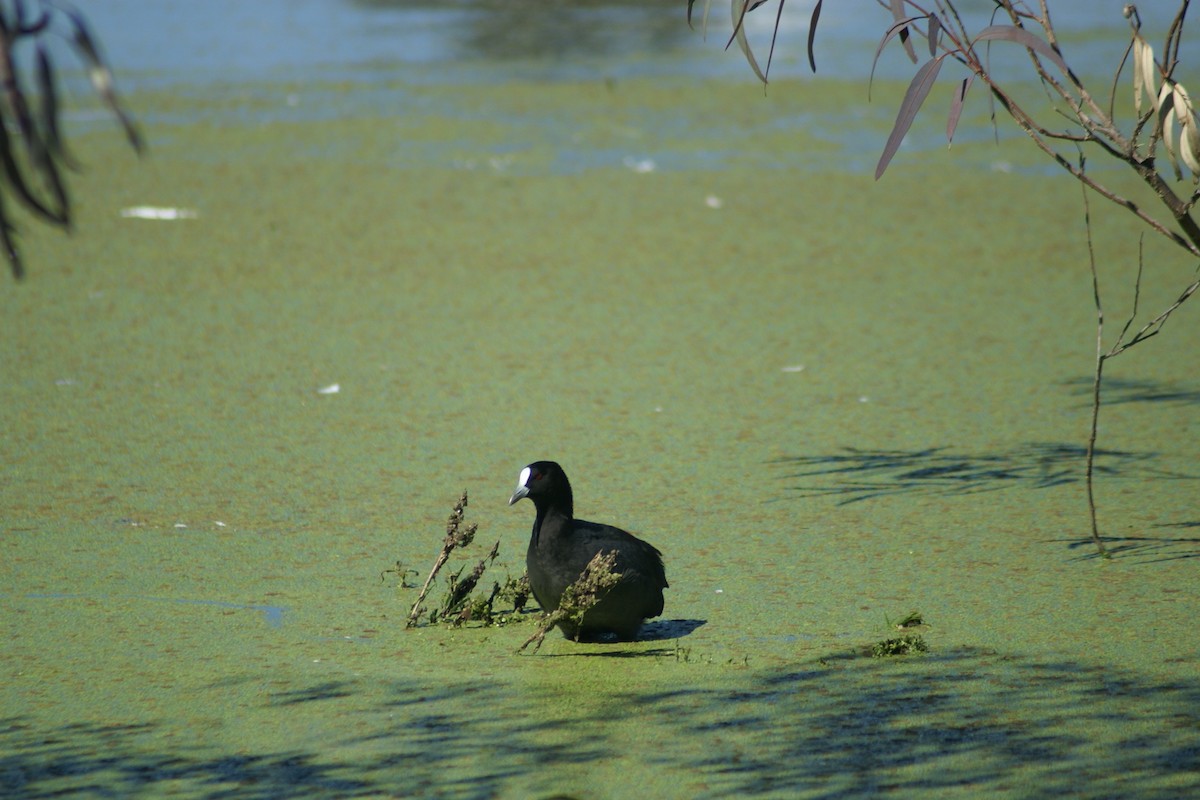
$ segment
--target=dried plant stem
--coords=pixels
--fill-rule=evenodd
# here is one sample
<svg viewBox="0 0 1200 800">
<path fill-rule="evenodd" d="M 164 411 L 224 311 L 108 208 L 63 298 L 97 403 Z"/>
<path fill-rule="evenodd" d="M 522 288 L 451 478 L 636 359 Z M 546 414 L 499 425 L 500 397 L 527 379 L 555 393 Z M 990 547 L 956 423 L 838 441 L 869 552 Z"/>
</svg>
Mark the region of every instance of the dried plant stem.
<svg viewBox="0 0 1200 800">
<path fill-rule="evenodd" d="M 456 580 L 456 575 L 451 575 L 451 589 L 441 609 L 435 612 L 439 618 L 443 619 L 461 609 L 470 594 L 475 588 L 489 564 L 498 557 L 499 549 L 499 541 L 497 541 L 487 555 L 480 561 L 466 578 L 460 581 Z"/>
<path fill-rule="evenodd" d="M 455 505 L 447 521 L 447 531 L 442 548 L 424 584 L 420 593 L 409 614 L 406 627 L 414 627 L 423 609 L 422 605 L 437 574 L 444 565 L 454 549 L 470 545 L 478 526 L 472 523 L 460 529 L 468 499 L 467 492 L 464 490 L 459 500 Z"/>
<path fill-rule="evenodd" d="M 587 611 L 597 604 L 621 578 L 615 571 L 616 552 L 597 552 L 589 562 L 578 579 L 564 590 L 557 609 L 544 615 L 535 632 L 515 651 L 520 654 L 529 644 L 534 643 L 533 653 L 537 652 L 548 632 L 563 621 L 572 621 L 578 630 Z"/>
</svg>

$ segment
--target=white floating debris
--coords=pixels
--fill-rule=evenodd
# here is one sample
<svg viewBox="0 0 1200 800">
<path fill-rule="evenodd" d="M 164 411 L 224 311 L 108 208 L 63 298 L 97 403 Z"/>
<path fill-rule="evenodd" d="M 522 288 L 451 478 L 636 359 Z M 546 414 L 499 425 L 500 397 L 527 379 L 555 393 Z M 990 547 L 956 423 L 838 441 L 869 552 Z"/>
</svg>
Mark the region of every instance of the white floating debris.
<svg viewBox="0 0 1200 800">
<path fill-rule="evenodd" d="M 656 406 L 654 410 L 655 410 L 656 413 L 660 413 L 664 411 L 662 406 Z"/>
<path fill-rule="evenodd" d="M 869 398 L 867 396 L 863 395 L 858 398 L 858 402 L 862 403 L 866 403 L 870 402 Z"/>
<path fill-rule="evenodd" d="M 183 523 L 175 523 L 173 528 L 180 529 L 185 529 L 189 526 Z"/>
<path fill-rule="evenodd" d="M 705 205 L 710 208 L 715 209 L 720 209 L 723 205 L 723 201 L 718 197 L 714 195 L 708 195 L 705 199 Z"/>
<path fill-rule="evenodd" d="M 124 218 L 133 218 L 153 220 L 170 220 L 193 219 L 198 218 L 198 212 L 194 209 L 166 207 L 142 206 L 122 208 L 119 215 Z"/>
<path fill-rule="evenodd" d="M 69 386 L 77 384 L 74 379 L 66 378 L 59 378 L 61 379 L 56 379 L 55 384 L 58 386 Z"/>
<path fill-rule="evenodd" d="M 214 521 L 214 524 L 219 527 L 226 527 L 226 523 L 222 521 Z"/>
<path fill-rule="evenodd" d="M 806 365 L 801 364 L 795 365 L 784 366 L 781 371 L 787 373 L 795 373 L 804 371 Z"/>
<path fill-rule="evenodd" d="M 716 589 L 715 592 L 717 594 L 721 594 L 723 593 L 723 589 Z"/>
<path fill-rule="evenodd" d="M 324 395 L 335 394 L 340 392 L 340 386 L 337 382 L 333 384 L 317 389 L 317 393 Z"/>
<path fill-rule="evenodd" d="M 628 156 L 623 159 L 624 165 L 636 173 L 642 174 L 653 172 L 656 168 L 656 164 L 653 159 L 648 158 L 644 159 L 638 159 Z"/>
</svg>

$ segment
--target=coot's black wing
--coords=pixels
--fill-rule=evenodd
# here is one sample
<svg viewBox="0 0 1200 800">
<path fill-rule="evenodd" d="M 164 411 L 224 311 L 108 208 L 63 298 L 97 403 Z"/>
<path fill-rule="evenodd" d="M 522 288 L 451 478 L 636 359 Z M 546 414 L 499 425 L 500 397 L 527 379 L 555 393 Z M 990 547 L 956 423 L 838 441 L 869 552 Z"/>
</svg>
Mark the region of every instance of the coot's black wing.
<svg viewBox="0 0 1200 800">
<path fill-rule="evenodd" d="M 660 551 L 648 543 L 616 527 L 575 519 L 574 524 L 573 543 L 580 573 L 597 552 L 616 552 L 616 571 L 622 575 L 622 584 L 629 589 L 637 587 L 636 593 L 642 600 L 643 610 L 642 617 L 652 617 L 661 614 L 663 607 L 662 589 L 669 588 Z"/>
</svg>

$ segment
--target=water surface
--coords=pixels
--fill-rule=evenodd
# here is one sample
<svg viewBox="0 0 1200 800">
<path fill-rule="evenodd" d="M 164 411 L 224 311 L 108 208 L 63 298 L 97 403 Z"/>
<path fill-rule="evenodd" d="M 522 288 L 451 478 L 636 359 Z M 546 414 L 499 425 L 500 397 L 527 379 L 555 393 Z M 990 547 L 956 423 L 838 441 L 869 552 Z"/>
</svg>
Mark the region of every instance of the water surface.
<svg viewBox="0 0 1200 800">
<path fill-rule="evenodd" d="M 79 227 L 69 238 L 21 220 L 30 278 L 2 292 L 0 486 L 3 525 L 0 780 L 5 796 L 186 796 L 675 797 L 980 796 L 1184 797 L 1200 788 L 1195 573 L 1200 544 L 1195 440 L 1197 321 L 1186 307 L 1155 340 L 1111 363 L 1098 500 L 1114 560 L 1090 557 L 1081 474 L 1095 319 L 1077 186 L 1040 175 L 1020 139 L 906 150 L 882 182 L 868 177 L 888 114 L 853 116 L 872 148 L 856 148 L 827 128 L 854 82 L 780 78 L 766 95 L 743 75 L 591 74 L 456 81 L 417 59 L 383 79 L 315 73 L 239 76 L 244 66 L 191 82 L 163 67 L 130 68 L 131 104 L 146 123 L 153 156 L 139 163 L 106 127 L 77 132 Z M 437 551 L 451 504 L 466 487 L 480 540 L 463 563 L 501 541 L 495 576 L 520 572 L 531 509 L 505 505 L 520 466 L 546 456 L 567 466 L 581 516 L 628 527 L 663 549 L 670 581 L 665 617 L 629 646 L 548 641 L 536 656 L 514 654 L 530 627 L 403 629 L 414 592 L 382 572 L 399 560 L 424 571 Z M 1129 313 L 1139 231 L 1122 212 L 1093 207 L 1109 319 Z M 1193 265 L 1147 238 L 1142 310 L 1164 308 L 1194 276 Z M 923 612 L 930 655 L 881 663 L 862 654 L 910 609 Z M 311 31 L 306 13 L 408 20 L 420 10 L 312 2 L 295 4 L 293 28 Z M 138 204 L 195 210 L 192 218 L 157 222 L 120 215 Z M 115 62 L 125 48 L 96 13 Z M 963 124 L 986 130 L 985 109 Z M 479 14 L 482 5 L 428 14 Z"/>
</svg>

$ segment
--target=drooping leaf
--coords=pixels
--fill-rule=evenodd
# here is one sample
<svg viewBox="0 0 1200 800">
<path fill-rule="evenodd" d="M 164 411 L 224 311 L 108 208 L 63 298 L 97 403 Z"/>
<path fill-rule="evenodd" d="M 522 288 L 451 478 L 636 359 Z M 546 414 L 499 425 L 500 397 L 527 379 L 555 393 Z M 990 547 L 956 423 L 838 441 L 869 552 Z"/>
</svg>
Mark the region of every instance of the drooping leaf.
<svg viewBox="0 0 1200 800">
<path fill-rule="evenodd" d="M 786 0 L 779 0 L 777 15 L 772 35 L 768 56 L 766 68 L 764 72 L 764 78 L 769 76 L 770 68 L 777 39 L 783 10 Z"/>
<path fill-rule="evenodd" d="M 880 56 L 889 41 L 898 34 L 903 35 L 907 28 L 910 24 L 921 19 L 921 17 L 908 17 L 898 20 L 890 26 L 881 39 L 877 48 L 873 61 L 869 77 L 868 90 L 868 99 L 870 99 L 871 88 L 873 84 L 873 76 Z"/>
<path fill-rule="evenodd" d="M 1158 95 L 1155 89 L 1155 84 L 1158 78 L 1154 62 L 1153 49 L 1140 34 L 1135 34 L 1133 42 L 1133 68 L 1135 112 L 1140 116 L 1143 112 L 1143 97 L 1145 93 L 1156 100 Z"/>
<path fill-rule="evenodd" d="M 39 43 L 37 49 L 37 67 L 38 89 L 41 99 L 40 111 L 42 134 L 49 154 L 62 160 L 70 169 L 79 169 L 78 164 L 68 151 L 59 126 L 59 105 L 56 82 L 52 62 L 43 45 Z"/>
<path fill-rule="evenodd" d="M 945 56 L 931 60 L 920 67 L 909 85 L 897 115 L 893 129 L 886 143 L 875 172 L 876 181 L 880 178 L 898 149 L 935 81 Z"/>
<path fill-rule="evenodd" d="M 948 143 L 952 143 L 953 138 L 963 107 L 966 95 L 976 75 L 972 74 L 960 82 L 955 88 L 950 109 L 947 120 L 946 132 Z"/>
<path fill-rule="evenodd" d="M 815 62 L 814 45 L 817 26 L 822 6 L 823 0 L 817 0 L 814 6 L 810 20 L 807 43 L 807 51 L 811 69 L 814 74 L 817 72 Z"/>
<path fill-rule="evenodd" d="M 1174 93 L 1168 82 L 1164 87 L 1165 92 L 1159 95 L 1162 101 L 1159 106 L 1160 112 L 1160 121 L 1158 131 L 1161 136 L 1161 141 L 1166 152 L 1176 180 L 1182 180 L 1182 173 L 1177 159 L 1173 140 L 1175 136 L 1175 121 L 1176 115 L 1174 101 Z"/>
<path fill-rule="evenodd" d="M 702 18 L 702 37 L 706 37 L 707 33 L 707 27 L 710 9 L 712 0 L 704 0 Z M 692 10 L 696 0 L 688 0 L 687 11 L 687 24 L 692 28 Z"/>
<path fill-rule="evenodd" d="M 749 44 L 744 25 L 744 18 L 750 7 L 751 0 L 731 0 L 732 21 L 734 26 L 734 31 L 730 41 L 726 45 L 726 49 L 735 39 L 741 51 L 757 77 L 766 85 L 767 79 L 760 68 Z"/>
<path fill-rule="evenodd" d="M 39 107 L 41 124 L 40 139 L 37 149 L 37 162 L 58 205 L 62 217 L 70 224 L 71 208 L 67 188 L 60 173 L 58 159 L 72 168 L 73 163 L 66 153 L 64 143 L 59 131 L 57 94 L 51 62 L 40 42 L 37 49 L 37 73 L 40 97 Z"/>
<path fill-rule="evenodd" d="M 12 145 L 6 126 L 0 125 L 0 166 L 8 183 L 18 196 L 34 213 L 48 221 L 66 227 L 69 221 L 64 215 L 42 202 L 30 188 L 12 150 Z"/>
<path fill-rule="evenodd" d="M 1194 180 L 1200 178 L 1200 160 L 1197 156 L 1192 144 L 1200 145 L 1200 133 L 1195 130 L 1197 122 L 1193 105 L 1186 90 L 1182 85 L 1177 83 L 1174 87 L 1174 104 L 1176 116 L 1180 127 L 1180 134 L 1178 151 L 1181 159 L 1191 172 Z"/>
<path fill-rule="evenodd" d="M 932 12 L 929 16 L 928 33 L 928 39 L 929 53 L 931 57 L 935 57 L 937 53 L 938 42 L 941 29 L 941 25 L 939 17 Z"/>
<path fill-rule="evenodd" d="M 992 25 L 979 32 L 973 41 L 997 40 L 1010 41 L 1021 45 L 1047 58 L 1059 68 L 1064 75 L 1069 74 L 1070 70 L 1060 55 L 1044 40 L 1036 36 L 1025 29 L 1009 25 Z"/>
<path fill-rule="evenodd" d="M 909 38 L 908 30 L 906 26 L 902 26 L 900 33 L 900 38 L 906 52 L 912 63 L 916 64 L 918 60 L 914 49 Z M 907 16 L 904 9 L 904 0 L 889 0 L 889 6 L 895 21 L 899 22 Z M 918 15 L 917 19 L 922 18 Z"/>
<path fill-rule="evenodd" d="M 64 6 L 63 11 L 70 20 L 74 28 L 73 44 L 87 65 L 89 77 L 93 88 L 117 118 L 123 129 L 130 144 L 140 154 L 144 149 L 144 144 L 138 128 L 129 115 L 125 112 L 116 95 L 112 73 L 102 59 L 86 21 L 77 10 Z"/>
</svg>

